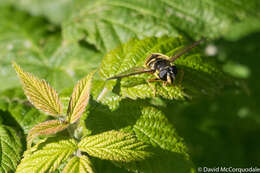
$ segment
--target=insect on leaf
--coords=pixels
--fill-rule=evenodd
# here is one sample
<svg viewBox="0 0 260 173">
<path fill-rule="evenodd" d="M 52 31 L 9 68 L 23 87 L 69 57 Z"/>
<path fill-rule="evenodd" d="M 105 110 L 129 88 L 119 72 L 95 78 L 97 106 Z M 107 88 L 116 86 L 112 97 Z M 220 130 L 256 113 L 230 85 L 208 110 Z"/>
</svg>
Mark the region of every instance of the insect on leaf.
<svg viewBox="0 0 260 173">
<path fill-rule="evenodd" d="M 84 138 L 78 145 L 81 150 L 87 152 L 89 155 L 103 159 L 115 161 L 125 162 L 129 162 L 133 161 L 142 160 L 147 157 L 151 154 L 144 149 L 148 147 L 142 142 L 138 141 L 136 137 L 128 133 L 117 131 L 112 130 L 112 131 L 105 132 L 100 134 Z"/>
<path fill-rule="evenodd" d="M 75 86 L 70 100 L 67 114 L 68 116 L 69 122 L 72 123 L 76 122 L 81 115 L 84 111 L 89 99 L 91 84 L 91 82 L 94 72 L 93 72 L 78 82 L 76 86 Z"/>
<path fill-rule="evenodd" d="M 63 130 L 69 125 L 67 122 L 65 122 L 58 120 L 51 120 L 39 124 L 35 126 L 30 130 L 28 135 L 27 138 L 27 148 L 30 148 L 33 138 L 38 137 L 36 136 L 42 135 L 53 134 Z"/>
<path fill-rule="evenodd" d="M 77 148 L 76 141 L 72 139 L 62 138 L 49 138 L 48 140 L 39 144 L 38 148 L 33 151 L 27 152 L 26 153 L 20 164 L 18 166 L 16 172 L 18 173 L 39 172 L 53 172 L 59 167 L 62 162 L 68 159 L 71 155 Z"/>
<path fill-rule="evenodd" d="M 38 109 L 43 111 L 53 116 L 58 116 L 62 114 L 62 105 L 59 98 L 57 93 L 56 92 L 45 80 L 37 78 L 37 77 L 27 72 L 25 72 L 14 62 L 13 61 L 13 65 L 22 83 L 24 90 L 25 94 L 30 102 Z"/>
<path fill-rule="evenodd" d="M 109 81 L 104 85 L 113 84 L 117 89 L 117 94 L 123 98 L 127 97 L 133 99 L 142 98 L 148 98 L 156 96 L 160 96 L 169 99 L 183 100 L 187 98 L 194 98 L 203 95 L 213 95 L 218 93 L 224 86 L 232 84 L 232 79 L 228 76 L 224 75 L 218 63 L 212 58 L 204 56 L 202 54 L 197 47 L 185 53 L 173 63 L 175 64 L 178 72 L 175 79 L 172 84 L 164 85 L 163 82 L 154 75 L 150 74 L 141 74 L 125 77 L 120 79 L 114 79 L 113 76 L 117 76 L 119 74 L 124 73 L 135 67 L 144 66 L 146 61 L 146 58 L 153 53 L 160 53 L 169 56 L 169 57 L 175 55 L 186 47 L 191 45 L 191 42 L 189 42 L 181 36 L 177 37 L 172 37 L 164 36 L 159 38 L 153 37 L 149 37 L 142 40 L 136 39 L 131 40 L 106 54 L 100 66 L 99 73 L 104 80 L 113 78 L 114 80 Z M 159 80 L 152 82 L 148 81 L 156 78 Z"/>
<path fill-rule="evenodd" d="M 69 160 L 69 161 L 66 166 L 63 170 L 62 173 L 72 173 L 70 172 L 77 173 L 94 173 L 93 165 L 92 164 L 90 160 L 87 156 L 84 155 L 79 157 L 75 156 Z"/>
</svg>

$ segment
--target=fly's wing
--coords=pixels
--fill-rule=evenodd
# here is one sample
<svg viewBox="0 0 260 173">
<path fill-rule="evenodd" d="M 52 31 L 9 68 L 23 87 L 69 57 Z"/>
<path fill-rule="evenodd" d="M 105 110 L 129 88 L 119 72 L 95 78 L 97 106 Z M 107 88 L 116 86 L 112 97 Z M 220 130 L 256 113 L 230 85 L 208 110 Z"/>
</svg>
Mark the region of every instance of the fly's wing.
<svg viewBox="0 0 260 173">
<path fill-rule="evenodd" d="M 111 77 L 106 79 L 107 80 L 117 79 L 130 76 L 136 75 L 144 73 L 148 73 L 153 72 L 155 71 L 153 70 L 142 67 L 136 67 L 132 68 L 128 70 L 127 71 Z"/>
<path fill-rule="evenodd" d="M 174 55 L 170 57 L 170 62 L 173 62 L 174 61 L 184 54 L 189 51 L 193 48 L 200 44 L 202 42 L 206 40 L 206 38 L 202 38 L 201 40 L 195 42 L 189 46 L 184 48 L 180 51 Z"/>
</svg>

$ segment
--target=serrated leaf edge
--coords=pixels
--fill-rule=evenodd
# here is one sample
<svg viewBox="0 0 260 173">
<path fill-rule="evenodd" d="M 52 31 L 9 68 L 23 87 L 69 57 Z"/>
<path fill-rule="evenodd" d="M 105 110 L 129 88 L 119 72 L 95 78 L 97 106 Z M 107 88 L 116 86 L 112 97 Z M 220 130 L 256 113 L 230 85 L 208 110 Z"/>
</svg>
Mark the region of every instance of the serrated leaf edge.
<svg viewBox="0 0 260 173">
<path fill-rule="evenodd" d="M 54 134 L 63 130 L 68 127 L 69 124 L 67 122 L 58 120 L 49 120 L 36 125 L 30 130 L 28 134 L 26 139 L 27 143 L 27 147 L 28 149 L 31 148 L 31 145 L 34 138 L 41 135 Z M 46 129 L 43 129 L 44 126 L 46 126 Z M 51 127 L 47 126 L 49 125 L 53 125 Z M 54 125 L 56 126 L 53 126 Z"/>
<path fill-rule="evenodd" d="M 53 116 L 57 116 L 62 115 L 62 105 L 59 97 L 57 93 L 45 80 L 41 79 L 38 78 L 30 73 L 23 71 L 21 67 L 13 61 L 13 66 L 22 83 L 24 91 L 25 94 L 30 102 L 38 109 L 48 114 Z"/>
<path fill-rule="evenodd" d="M 67 112 L 68 120 L 70 123 L 73 123 L 77 121 L 85 110 L 85 108 L 88 102 L 90 94 L 91 84 L 92 78 L 95 72 L 96 71 L 92 72 L 88 75 L 79 81 L 78 82 L 74 88 L 72 95 L 70 99 L 68 108 Z"/>
</svg>

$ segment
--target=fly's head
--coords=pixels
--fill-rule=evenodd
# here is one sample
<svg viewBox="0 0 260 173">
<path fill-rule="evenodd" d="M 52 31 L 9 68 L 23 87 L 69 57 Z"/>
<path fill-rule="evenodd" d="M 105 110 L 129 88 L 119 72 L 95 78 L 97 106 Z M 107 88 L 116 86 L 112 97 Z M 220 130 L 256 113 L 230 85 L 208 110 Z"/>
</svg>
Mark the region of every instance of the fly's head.
<svg viewBox="0 0 260 173">
<path fill-rule="evenodd" d="M 166 68 L 160 70 L 158 75 L 161 80 L 166 81 L 169 83 L 171 83 L 175 80 L 177 73 L 177 68 L 174 64 L 173 66 L 169 66 Z"/>
</svg>

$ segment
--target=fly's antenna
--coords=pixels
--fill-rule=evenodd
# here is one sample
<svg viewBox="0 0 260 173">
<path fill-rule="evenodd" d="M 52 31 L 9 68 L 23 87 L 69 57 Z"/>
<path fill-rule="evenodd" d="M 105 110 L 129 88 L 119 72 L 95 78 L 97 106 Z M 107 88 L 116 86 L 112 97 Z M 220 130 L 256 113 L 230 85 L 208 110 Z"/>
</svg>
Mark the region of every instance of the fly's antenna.
<svg viewBox="0 0 260 173">
<path fill-rule="evenodd" d="M 206 38 L 204 37 L 200 40 L 195 42 L 189 46 L 185 48 L 180 52 L 175 55 L 171 56 L 170 61 L 173 62 L 174 61 L 184 54 L 189 51 L 193 48 L 200 44 L 202 42 L 206 40 Z"/>
<path fill-rule="evenodd" d="M 117 75 L 106 79 L 107 80 L 119 79 L 120 78 L 131 76 L 139 74 L 146 73 L 154 72 L 154 70 L 150 69 L 143 69 L 145 70 L 141 70 L 134 72 L 126 74 Z"/>
</svg>

